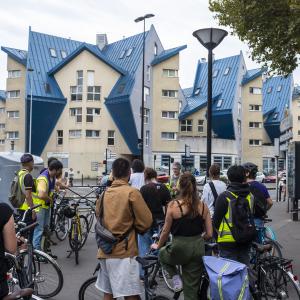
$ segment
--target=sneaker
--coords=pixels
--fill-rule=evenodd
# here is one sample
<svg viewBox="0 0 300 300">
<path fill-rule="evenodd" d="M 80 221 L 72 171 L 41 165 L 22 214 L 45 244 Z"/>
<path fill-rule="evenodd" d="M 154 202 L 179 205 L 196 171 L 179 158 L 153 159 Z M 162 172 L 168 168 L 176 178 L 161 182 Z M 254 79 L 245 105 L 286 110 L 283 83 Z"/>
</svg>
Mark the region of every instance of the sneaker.
<svg viewBox="0 0 300 300">
<path fill-rule="evenodd" d="M 179 275 L 174 275 L 172 278 L 173 288 L 174 292 L 178 292 L 182 290 L 183 288 L 183 284 L 181 279 Z"/>
</svg>

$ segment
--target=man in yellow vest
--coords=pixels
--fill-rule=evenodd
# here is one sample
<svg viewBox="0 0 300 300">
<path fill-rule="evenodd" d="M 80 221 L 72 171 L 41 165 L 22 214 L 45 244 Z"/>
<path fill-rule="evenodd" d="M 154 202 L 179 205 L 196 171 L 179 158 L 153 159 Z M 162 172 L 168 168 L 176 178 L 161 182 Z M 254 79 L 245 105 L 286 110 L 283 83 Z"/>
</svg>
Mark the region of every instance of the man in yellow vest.
<svg viewBox="0 0 300 300">
<path fill-rule="evenodd" d="M 179 193 L 179 180 L 181 173 L 181 166 L 179 162 L 174 162 L 172 168 L 173 174 L 170 179 L 169 186 L 170 191 L 171 195 L 173 198 L 177 196 Z"/>
<path fill-rule="evenodd" d="M 43 171 L 39 176 L 36 181 L 36 191 L 33 195 L 33 201 L 34 205 L 42 204 L 42 206 L 37 209 L 37 218 L 38 226 L 36 226 L 34 230 L 33 241 L 33 246 L 37 249 L 41 250 L 41 241 L 43 233 L 45 226 L 49 226 L 50 216 L 50 207 L 53 202 L 53 194 L 55 190 L 55 183 L 56 177 L 61 171 L 63 167 L 62 163 L 58 160 L 54 160 L 49 164 L 48 168 Z"/>
<path fill-rule="evenodd" d="M 34 180 L 31 174 L 29 174 L 33 171 L 34 161 L 33 157 L 30 153 L 27 153 L 23 154 L 20 160 L 20 161 L 22 165 L 21 171 L 20 169 L 18 173 L 19 179 L 19 185 L 20 183 L 22 193 L 25 195 L 25 199 L 24 203 L 18 209 L 22 216 L 26 210 L 33 207 L 34 206 L 32 197 L 32 193 L 35 192 L 35 187 Z M 25 221 L 26 222 L 30 223 L 32 221 L 36 219 L 36 215 L 35 211 L 32 211 L 32 216 L 27 217 Z"/>
</svg>

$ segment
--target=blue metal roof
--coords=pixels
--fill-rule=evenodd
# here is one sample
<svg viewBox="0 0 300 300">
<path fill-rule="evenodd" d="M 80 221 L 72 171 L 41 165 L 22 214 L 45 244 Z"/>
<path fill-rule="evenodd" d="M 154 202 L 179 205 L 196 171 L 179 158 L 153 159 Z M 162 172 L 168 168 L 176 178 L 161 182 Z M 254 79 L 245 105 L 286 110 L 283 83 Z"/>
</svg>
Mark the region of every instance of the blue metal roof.
<svg viewBox="0 0 300 300">
<path fill-rule="evenodd" d="M 0 100 L 2 101 L 6 100 L 6 91 L 4 90 L 0 90 Z"/>
<path fill-rule="evenodd" d="M 12 58 L 23 65 L 26 66 L 27 60 L 27 51 L 13 48 L 5 47 L 1 47 L 1 50 L 5 52 L 8 56 Z"/>
<path fill-rule="evenodd" d="M 244 85 L 260 76 L 264 73 L 265 69 L 263 68 L 260 68 L 256 69 L 248 70 L 244 76 L 242 81 L 242 85 Z"/>
<path fill-rule="evenodd" d="M 151 63 L 152 66 L 156 65 L 176 55 L 181 51 L 187 48 L 187 45 L 182 45 L 184 46 L 181 46 L 166 50 L 162 51 L 159 55 L 155 57 Z"/>
</svg>

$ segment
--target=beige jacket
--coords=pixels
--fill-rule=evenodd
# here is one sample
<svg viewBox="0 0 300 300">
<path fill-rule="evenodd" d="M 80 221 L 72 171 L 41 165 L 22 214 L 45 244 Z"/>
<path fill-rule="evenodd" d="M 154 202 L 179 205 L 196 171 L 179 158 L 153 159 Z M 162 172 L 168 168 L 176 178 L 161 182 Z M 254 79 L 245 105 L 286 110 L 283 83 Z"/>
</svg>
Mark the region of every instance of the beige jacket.
<svg viewBox="0 0 300 300">
<path fill-rule="evenodd" d="M 137 233 L 144 232 L 150 228 L 152 224 L 152 215 L 139 190 L 129 186 L 127 182 L 120 180 L 115 180 L 112 184 L 105 192 L 103 203 L 104 207 L 103 225 L 117 237 L 122 235 L 132 226 L 135 228 L 129 233 L 128 244 L 128 250 L 124 249 L 127 242 L 123 241 L 117 244 L 114 248 L 112 254 L 108 255 L 104 254 L 100 248 L 98 251 L 98 258 L 120 258 L 133 257 L 138 255 L 137 237 Z M 96 206 L 96 211 L 99 211 L 99 202 Z"/>
</svg>

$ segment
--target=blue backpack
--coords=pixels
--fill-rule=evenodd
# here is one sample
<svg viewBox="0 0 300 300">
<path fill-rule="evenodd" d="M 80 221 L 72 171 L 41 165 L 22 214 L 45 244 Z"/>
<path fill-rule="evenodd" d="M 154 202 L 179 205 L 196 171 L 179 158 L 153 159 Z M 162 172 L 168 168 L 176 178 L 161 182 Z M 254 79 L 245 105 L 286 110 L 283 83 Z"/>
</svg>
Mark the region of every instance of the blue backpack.
<svg viewBox="0 0 300 300">
<path fill-rule="evenodd" d="M 250 294 L 247 265 L 242 264 L 228 259 L 209 256 L 204 256 L 203 259 L 204 264 L 209 277 L 210 287 L 210 293 L 211 299 L 216 300 L 250 300 Z"/>
</svg>

